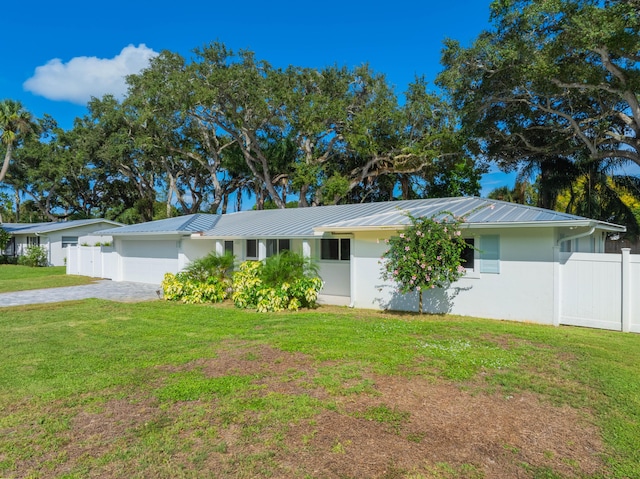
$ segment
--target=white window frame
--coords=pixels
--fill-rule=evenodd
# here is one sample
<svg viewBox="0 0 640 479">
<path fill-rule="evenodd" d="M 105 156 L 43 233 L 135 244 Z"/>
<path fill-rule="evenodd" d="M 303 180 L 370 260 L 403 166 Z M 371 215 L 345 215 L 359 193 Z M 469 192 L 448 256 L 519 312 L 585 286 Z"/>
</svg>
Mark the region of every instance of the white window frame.
<svg viewBox="0 0 640 479">
<path fill-rule="evenodd" d="M 259 259 L 259 241 L 256 239 L 246 239 L 245 242 L 245 257 L 246 259 L 255 260 Z M 250 256 L 249 253 L 249 242 L 253 242 L 255 245 L 255 256 Z"/>
<path fill-rule="evenodd" d="M 351 238 L 321 238 L 319 248 L 319 258 L 321 261 L 338 262 L 350 261 L 351 251 Z M 326 241 L 337 241 L 338 248 L 337 249 L 337 258 L 324 258 L 323 255 L 324 252 L 322 243 Z M 347 248 L 344 247 L 345 244 L 349 244 Z"/>
</svg>

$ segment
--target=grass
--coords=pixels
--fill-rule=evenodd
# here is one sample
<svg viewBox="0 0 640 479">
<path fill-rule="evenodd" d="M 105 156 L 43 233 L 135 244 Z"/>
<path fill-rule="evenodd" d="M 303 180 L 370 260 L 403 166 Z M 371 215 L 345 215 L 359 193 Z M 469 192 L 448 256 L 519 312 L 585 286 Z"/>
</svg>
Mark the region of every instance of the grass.
<svg viewBox="0 0 640 479">
<path fill-rule="evenodd" d="M 29 290 L 79 285 L 90 284 L 95 279 L 84 276 L 66 275 L 66 267 L 51 267 L 35 268 L 17 265 L 0 265 L 0 293 Z"/>
<path fill-rule="evenodd" d="M 530 390 L 551 403 L 593 411 L 606 447 L 607 478 L 640 477 L 640 336 L 579 328 L 553 327 L 446 316 L 417 316 L 328 308 L 296 313 L 260 314 L 230 308 L 156 302 L 129 304 L 90 300 L 80 302 L 3 309 L 0 319 L 3 349 L 0 373 L 0 477 L 84 477 L 108 470 L 135 477 L 206 477 L 215 457 L 218 477 L 267 477 L 278 473 L 277 454 L 286 453 L 288 433 L 297 424 L 310 424 L 308 439 L 314 436 L 314 418 L 324 411 L 339 413 L 353 396 L 370 394 L 373 400 L 371 407 L 350 416 L 384 424 L 398 434 L 411 414 L 377 401 L 367 373 L 425 378 L 504 396 Z M 205 366 L 233 346 L 247 349 L 237 360 L 251 365 L 259 359 L 253 348 L 265 345 L 283 352 L 308 354 L 318 365 L 315 377 L 288 369 L 277 378 L 281 386 L 300 379 L 325 392 L 324 396 L 265 389 L 269 375 L 262 370 L 235 372 L 233 362 L 224 370 L 209 371 Z M 78 420 L 98 414 L 114 434 L 101 442 L 94 436 L 76 438 Z M 438 465 L 427 477 L 483 477 L 474 465 Z M 545 466 L 523 465 L 522 477 L 563 477 Z M 331 447 L 340 455 L 355 445 L 339 437 Z M 4 273 L 9 270 L 16 280 L 27 271 L 0 268 L 0 288 L 5 287 Z M 248 445 L 244 453 L 228 453 L 231 443 Z M 419 444 L 423 437 L 413 434 L 408 441 Z M 424 477 L 418 473 L 396 477 Z M 21 278 L 40 282 L 43 277 Z M 188 464 L 175 459 L 190 457 Z M 71 445 L 81 450 L 71 453 Z"/>
</svg>

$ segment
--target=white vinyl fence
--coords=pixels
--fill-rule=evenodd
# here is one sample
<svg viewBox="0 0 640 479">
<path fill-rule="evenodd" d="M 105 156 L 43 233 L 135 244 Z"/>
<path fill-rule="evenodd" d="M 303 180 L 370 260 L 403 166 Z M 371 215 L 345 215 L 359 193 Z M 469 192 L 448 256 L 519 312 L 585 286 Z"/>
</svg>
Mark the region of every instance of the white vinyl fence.
<svg viewBox="0 0 640 479">
<path fill-rule="evenodd" d="M 81 275 L 86 276 L 109 279 L 113 279 L 117 272 L 117 256 L 112 246 L 67 246 L 67 257 L 66 270 L 67 274 Z"/>
<path fill-rule="evenodd" d="M 621 254 L 565 253 L 558 253 L 555 277 L 555 324 L 570 325 L 640 333 L 640 255 L 631 255 L 629 249 L 623 249 Z"/>
</svg>

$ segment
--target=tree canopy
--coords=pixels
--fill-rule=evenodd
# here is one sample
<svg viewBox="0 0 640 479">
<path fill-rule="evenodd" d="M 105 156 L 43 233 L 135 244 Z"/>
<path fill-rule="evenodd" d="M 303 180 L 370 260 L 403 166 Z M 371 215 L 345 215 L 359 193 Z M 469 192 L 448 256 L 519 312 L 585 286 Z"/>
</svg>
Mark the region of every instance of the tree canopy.
<svg viewBox="0 0 640 479">
<path fill-rule="evenodd" d="M 471 140 L 470 147 L 474 153 L 496 163 L 505 171 L 519 170 L 521 182 L 534 176 L 539 184 L 539 206 L 554 208 L 558 193 L 572 186 L 585 171 L 603 170 L 618 171 L 626 165 L 640 166 L 640 1 L 629 0 L 497 0 L 491 6 L 492 29 L 483 32 L 468 49 L 453 40 L 446 41 L 442 59 L 445 69 L 438 78 L 438 84 L 446 89 L 455 108 L 460 111 L 462 128 Z M 604 211 L 600 218 L 611 221 L 622 220 L 610 211 Z M 626 185 L 633 190 L 634 181 Z"/>
<path fill-rule="evenodd" d="M 382 74 L 372 71 L 369 66 L 312 68 L 296 66 L 277 68 L 246 50 L 235 52 L 218 42 L 196 49 L 190 60 L 167 50 L 152 60 L 148 68 L 128 78 L 129 92 L 121 101 L 109 95 L 89 101 L 86 116 L 77 119 L 70 131 L 63 131 L 50 116 L 37 121 L 39 136 L 25 137 L 8 172 L 7 184 L 28 198 L 40 217 L 52 219 L 98 215 L 126 222 L 145 221 L 178 213 L 225 212 L 230 205 L 240 210 L 243 198 L 251 197 L 257 209 L 270 204 L 282 209 L 295 200 L 300 207 L 328 204 L 430 196 L 478 194 L 481 170 L 464 150 L 456 117 L 444 99 L 428 89 L 425 79 L 417 78 L 400 97 Z"/>
</svg>

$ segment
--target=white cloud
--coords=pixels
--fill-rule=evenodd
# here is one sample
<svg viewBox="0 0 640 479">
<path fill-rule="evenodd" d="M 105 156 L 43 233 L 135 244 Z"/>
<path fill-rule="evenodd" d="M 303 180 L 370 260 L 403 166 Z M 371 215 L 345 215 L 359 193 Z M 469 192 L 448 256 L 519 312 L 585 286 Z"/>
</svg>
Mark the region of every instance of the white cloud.
<svg viewBox="0 0 640 479">
<path fill-rule="evenodd" d="M 125 77 L 131 74 L 136 74 L 149 65 L 150 60 L 159 54 L 143 44 L 136 47 L 132 45 L 123 48 L 121 52 L 113 58 L 108 59 L 93 57 L 76 57 L 64 64 L 60 59 L 53 59 L 35 69 L 35 74 L 22 84 L 25 90 L 52 100 L 68 101 L 78 104 L 84 105 L 93 97 L 99 98 L 106 94 L 112 94 L 118 98 L 122 98 L 127 92 Z"/>
</svg>

